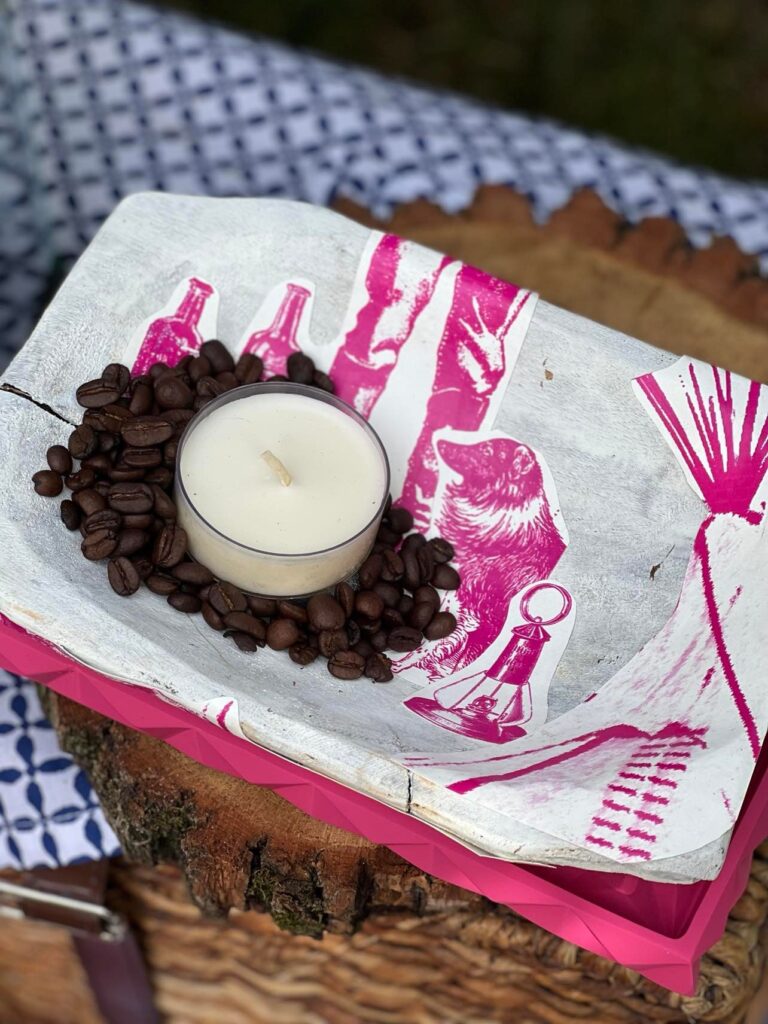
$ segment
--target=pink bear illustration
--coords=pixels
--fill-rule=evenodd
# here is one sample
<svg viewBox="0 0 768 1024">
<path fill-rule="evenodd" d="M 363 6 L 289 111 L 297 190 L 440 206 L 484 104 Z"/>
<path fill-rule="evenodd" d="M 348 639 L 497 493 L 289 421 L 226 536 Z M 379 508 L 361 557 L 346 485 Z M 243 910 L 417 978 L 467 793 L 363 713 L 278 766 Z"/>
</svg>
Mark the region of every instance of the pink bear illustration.
<svg viewBox="0 0 768 1024">
<path fill-rule="evenodd" d="M 448 539 L 455 548 L 462 581 L 460 591 L 450 597 L 448 606 L 458 617 L 457 631 L 418 654 L 416 660 L 398 666 L 403 670 L 417 666 L 434 679 L 462 670 L 476 660 L 497 638 L 505 622 L 511 598 L 526 586 L 549 577 L 567 546 L 555 519 L 554 508 L 539 458 L 531 448 L 503 434 L 487 435 L 479 440 L 475 434 L 446 432 L 436 440 L 436 458 L 442 465 L 439 475 L 447 480 L 437 493 L 430 532 Z"/>
</svg>

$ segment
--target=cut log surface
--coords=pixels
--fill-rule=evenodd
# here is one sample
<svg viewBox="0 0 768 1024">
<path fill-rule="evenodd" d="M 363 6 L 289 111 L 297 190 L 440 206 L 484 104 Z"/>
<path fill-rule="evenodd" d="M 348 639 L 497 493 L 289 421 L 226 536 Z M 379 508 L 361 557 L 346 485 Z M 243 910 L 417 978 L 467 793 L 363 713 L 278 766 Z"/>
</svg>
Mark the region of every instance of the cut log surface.
<svg viewBox="0 0 768 1024">
<path fill-rule="evenodd" d="M 278 1024 L 481 1024 L 499 1021 L 529 1022 L 742 1021 L 760 982 L 764 960 L 763 931 L 768 909 L 768 845 L 757 852 L 747 890 L 732 913 L 724 936 L 704 958 L 696 996 L 676 997 L 623 968 L 582 951 L 473 894 L 428 877 L 387 850 L 309 818 L 271 792 L 203 768 L 161 742 L 130 730 L 44 690 L 45 704 L 63 745 L 88 772 L 127 856 L 113 871 L 112 903 L 134 923 L 145 951 L 160 1008 L 171 1024 L 270 1022 Z M 452 218 L 423 201 L 398 210 L 388 225 L 377 224 L 539 292 L 544 299 L 670 350 L 706 359 L 764 381 L 768 380 L 768 286 L 751 260 L 727 240 L 717 240 L 704 252 L 691 249 L 675 222 L 658 218 L 627 226 L 592 193 L 580 193 L 546 225 L 535 225 L 526 199 L 504 187 L 481 189 L 471 210 Z M 7 975 L 0 974 L 0 1020 L 87 1021 L 89 1015 L 67 1018 L 36 1008 L 21 1016 Z M 374 226 L 371 216 L 345 202 L 338 210 Z"/>
</svg>

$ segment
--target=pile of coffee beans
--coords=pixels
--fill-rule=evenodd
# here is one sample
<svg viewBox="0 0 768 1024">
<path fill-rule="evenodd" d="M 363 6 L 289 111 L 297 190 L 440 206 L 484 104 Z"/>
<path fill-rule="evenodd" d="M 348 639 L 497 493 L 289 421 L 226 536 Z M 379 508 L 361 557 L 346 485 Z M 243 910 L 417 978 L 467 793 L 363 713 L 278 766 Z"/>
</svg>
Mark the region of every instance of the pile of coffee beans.
<svg viewBox="0 0 768 1024">
<path fill-rule="evenodd" d="M 449 563 L 455 552 L 447 541 L 412 532 L 413 518 L 406 509 L 388 507 L 371 554 L 359 569 L 357 590 L 344 581 L 331 593 L 316 594 L 305 603 L 249 596 L 227 581 L 219 580 L 187 553 L 187 535 L 179 525 L 172 495 L 179 439 L 192 416 L 219 395 L 240 385 L 261 382 L 264 364 L 258 356 L 243 353 L 236 363 L 220 340 L 205 341 L 198 355 L 187 355 L 174 367 L 156 362 L 146 374 L 132 378 L 125 365 L 109 364 L 100 377 L 79 386 L 76 398 L 85 411 L 66 446 L 54 445 L 47 451 L 47 467 L 32 477 L 36 493 L 56 498 L 66 487 L 72 494 L 61 501 L 60 516 L 69 531 L 80 531 L 82 555 L 91 561 L 107 561 L 107 578 L 114 592 L 126 598 L 145 586 L 183 614 L 201 614 L 207 625 L 231 639 L 240 650 L 251 653 L 264 646 L 287 653 L 296 664 L 304 666 L 323 656 L 336 679 L 353 680 L 365 676 L 379 683 L 393 679 L 388 652 L 408 652 L 451 633 L 457 625 L 452 613 L 440 610 L 439 590 L 457 589 L 460 576 Z M 305 354 L 297 352 L 287 358 L 287 376 L 272 376 L 271 381 L 289 380 L 333 392 L 333 383 Z"/>
</svg>

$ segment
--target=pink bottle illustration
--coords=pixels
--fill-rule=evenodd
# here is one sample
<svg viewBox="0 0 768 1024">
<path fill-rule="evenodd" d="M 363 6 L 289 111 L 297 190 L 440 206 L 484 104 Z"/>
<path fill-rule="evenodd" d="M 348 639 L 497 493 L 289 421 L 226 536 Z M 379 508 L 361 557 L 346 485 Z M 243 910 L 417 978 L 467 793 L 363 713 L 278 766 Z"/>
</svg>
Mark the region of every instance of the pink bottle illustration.
<svg viewBox="0 0 768 1024">
<path fill-rule="evenodd" d="M 300 349 L 297 337 L 302 317 L 307 303 L 311 296 L 310 290 L 302 285 L 290 282 L 285 285 L 285 291 L 272 321 L 267 327 L 257 329 L 251 334 L 243 348 L 243 352 L 255 354 L 264 361 L 266 375 L 285 374 L 287 357 Z"/>
<path fill-rule="evenodd" d="M 134 374 L 145 374 L 152 364 L 160 360 L 174 366 L 185 355 L 196 353 L 204 340 L 198 328 L 206 303 L 215 290 L 212 286 L 199 278 L 191 277 L 188 281 L 188 287 L 176 310 L 168 315 L 159 317 L 149 324 L 133 367 Z"/>
<path fill-rule="evenodd" d="M 520 609 L 524 622 L 513 629 L 511 636 L 503 651 L 489 668 L 450 682 L 436 688 L 430 697 L 416 696 L 404 702 L 409 709 L 444 729 L 486 742 L 503 743 L 527 734 L 524 725 L 533 717 L 534 697 L 531 691 L 531 677 L 547 643 L 552 639 L 547 627 L 565 620 L 572 607 L 572 598 L 568 591 L 558 584 L 543 581 L 531 587 L 522 598 Z M 562 600 L 561 608 L 547 619 L 531 614 L 531 599 L 546 589 L 558 593 Z"/>
</svg>

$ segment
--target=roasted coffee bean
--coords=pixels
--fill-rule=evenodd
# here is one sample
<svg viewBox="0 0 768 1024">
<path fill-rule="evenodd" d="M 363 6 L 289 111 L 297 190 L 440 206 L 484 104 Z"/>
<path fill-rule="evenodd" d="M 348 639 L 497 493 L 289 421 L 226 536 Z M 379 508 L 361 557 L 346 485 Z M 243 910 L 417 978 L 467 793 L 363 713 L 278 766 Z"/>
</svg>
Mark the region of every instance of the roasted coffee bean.
<svg viewBox="0 0 768 1024">
<path fill-rule="evenodd" d="M 297 642 L 300 637 L 299 625 L 291 619 L 285 618 L 277 618 L 272 621 L 267 628 L 266 639 L 268 645 L 271 649 L 279 651 L 287 649 Z"/>
<path fill-rule="evenodd" d="M 440 564 L 435 567 L 431 576 L 431 582 L 434 587 L 444 590 L 453 590 L 458 588 L 460 584 L 460 577 L 457 571 L 451 566 L 447 564 Z"/>
<path fill-rule="evenodd" d="M 117 512 L 111 509 L 103 509 L 92 513 L 86 517 L 83 523 L 84 532 L 87 534 L 104 529 L 110 530 L 116 533 L 120 530 L 123 524 L 121 515 Z"/>
<path fill-rule="evenodd" d="M 127 557 L 120 556 L 111 560 L 108 565 L 108 580 L 113 590 L 120 596 L 130 596 L 138 590 L 141 584 L 141 580 L 135 566 Z"/>
<path fill-rule="evenodd" d="M 435 564 L 441 564 L 449 561 L 454 557 L 455 553 L 453 546 L 445 539 L 439 537 L 428 540 L 428 544 L 431 550 Z"/>
<path fill-rule="evenodd" d="M 77 388 L 76 397 L 79 404 L 86 408 L 100 408 L 114 402 L 120 397 L 120 393 L 116 387 L 107 383 L 101 379 L 97 379 L 83 383 Z"/>
<path fill-rule="evenodd" d="M 385 548 L 392 548 L 397 546 L 401 540 L 401 536 L 386 525 L 382 525 L 377 532 L 377 541 L 385 546 Z"/>
<path fill-rule="evenodd" d="M 224 622 L 222 618 L 207 600 L 203 600 L 202 607 L 202 615 L 207 625 L 214 630 L 220 631 L 224 631 Z"/>
<path fill-rule="evenodd" d="M 383 603 L 386 607 L 396 607 L 401 597 L 401 591 L 392 583 L 381 581 L 374 585 L 373 590 L 382 599 Z"/>
<path fill-rule="evenodd" d="M 212 585 L 209 595 L 209 602 L 217 613 L 223 616 L 232 611 L 245 611 L 248 606 L 245 596 L 239 589 L 229 582 L 220 581 Z"/>
<path fill-rule="evenodd" d="M 427 584 L 431 578 L 434 567 L 434 562 L 432 554 L 432 550 L 428 544 L 416 548 L 415 555 L 418 564 L 420 576 L 420 584 Z"/>
<path fill-rule="evenodd" d="M 183 409 L 191 407 L 194 397 L 194 393 L 184 382 L 180 377 L 170 374 L 157 380 L 155 384 L 155 398 L 159 406 L 163 409 Z"/>
<path fill-rule="evenodd" d="M 289 648 L 289 657 L 295 663 L 301 666 L 305 666 L 310 664 L 316 660 L 319 653 L 307 643 L 303 641 L 299 641 Z"/>
<path fill-rule="evenodd" d="M 401 507 L 390 509 L 387 518 L 387 522 L 390 528 L 398 534 L 407 534 L 413 527 L 413 516 L 408 509 Z"/>
<path fill-rule="evenodd" d="M 131 377 L 129 369 L 121 363 L 110 363 L 104 369 L 102 373 L 102 379 L 105 384 L 114 388 L 120 397 L 125 392 L 129 385 Z"/>
<path fill-rule="evenodd" d="M 46 497 L 53 497 L 59 495 L 63 489 L 63 481 L 60 474 L 49 469 L 36 472 L 32 477 L 34 488 L 37 494 Z"/>
<path fill-rule="evenodd" d="M 90 489 L 82 490 L 75 493 L 73 499 L 80 508 L 86 517 L 107 507 L 107 501 L 99 492 L 92 488 Z"/>
<path fill-rule="evenodd" d="M 128 408 L 134 417 L 142 417 L 150 413 L 153 407 L 154 401 L 153 389 L 149 384 L 143 381 L 139 381 L 134 387 Z"/>
<path fill-rule="evenodd" d="M 162 444 L 171 438 L 174 428 L 167 420 L 159 416 L 142 416 L 126 420 L 121 427 L 121 434 L 126 444 L 133 447 L 149 447 Z"/>
<path fill-rule="evenodd" d="M 388 550 L 382 553 L 382 562 L 381 579 L 387 582 L 393 582 L 403 577 L 404 571 L 404 563 L 402 558 L 394 550 Z"/>
<path fill-rule="evenodd" d="M 214 373 L 219 373 L 227 371 L 232 371 L 234 368 L 234 361 L 231 354 L 221 341 L 215 339 L 204 342 L 200 350 L 200 355 L 205 357 L 209 362 Z"/>
<path fill-rule="evenodd" d="M 227 631 L 225 635 L 231 638 L 240 651 L 250 654 L 254 653 L 264 644 L 259 642 L 256 638 L 247 633 L 236 631 L 231 632 Z"/>
<path fill-rule="evenodd" d="M 400 599 L 397 606 L 398 611 L 404 618 L 409 614 L 415 603 L 414 598 L 409 595 L 404 594 Z"/>
<path fill-rule="evenodd" d="M 349 649 L 350 644 L 349 637 L 345 629 L 341 628 L 329 629 L 320 631 L 318 635 L 319 647 L 320 652 L 324 657 L 329 658 L 333 656 L 336 652 Z"/>
<path fill-rule="evenodd" d="M 124 464 L 132 468 L 149 469 L 161 464 L 163 457 L 162 453 L 156 448 L 138 448 L 128 447 L 123 450 L 122 455 L 122 460 Z"/>
<path fill-rule="evenodd" d="M 360 626 L 354 619 L 350 619 L 346 624 L 346 630 L 350 647 L 354 647 L 361 639 L 362 634 Z"/>
<path fill-rule="evenodd" d="M 201 611 L 202 603 L 197 595 L 178 590 L 170 594 L 167 599 L 168 604 L 172 607 L 181 612 L 189 614 L 195 614 Z"/>
<path fill-rule="evenodd" d="M 113 465 L 111 458 L 107 453 L 97 452 L 83 462 L 82 466 L 90 468 L 96 473 L 102 475 L 109 473 Z"/>
<path fill-rule="evenodd" d="M 176 591 L 180 588 L 180 583 L 175 579 L 165 574 L 152 572 L 146 579 L 145 583 L 149 590 L 161 596 L 167 596 Z"/>
<path fill-rule="evenodd" d="M 314 383 L 314 376 L 316 371 L 314 361 L 302 352 L 293 352 L 288 357 L 286 361 L 286 369 L 289 380 L 293 382 L 306 385 L 310 385 Z"/>
<path fill-rule="evenodd" d="M 393 674 L 390 659 L 382 653 L 373 653 L 365 660 L 365 675 L 374 682 L 379 683 L 390 682 L 393 678 Z"/>
<path fill-rule="evenodd" d="M 375 652 L 382 652 L 387 649 L 388 641 L 388 637 L 386 632 L 382 630 L 379 630 L 368 637 L 368 641 Z"/>
<path fill-rule="evenodd" d="M 226 388 L 221 384 L 213 376 L 206 376 L 198 380 L 196 384 L 196 395 L 201 398 L 211 399 L 217 397 L 225 392 Z"/>
<path fill-rule="evenodd" d="M 106 499 L 108 497 L 109 491 L 111 484 L 107 481 L 96 481 L 93 486 L 93 490 L 94 490 L 99 494 Z"/>
<path fill-rule="evenodd" d="M 143 556 L 139 556 L 132 559 L 131 560 L 139 576 L 142 581 L 146 580 L 153 573 L 153 567 L 151 561 L 147 558 Z"/>
<path fill-rule="evenodd" d="M 153 508 L 154 500 L 153 492 L 150 486 L 144 483 L 136 482 L 118 482 L 112 484 L 109 494 L 109 503 L 110 507 L 121 513 L 130 514 L 140 514 L 148 512 Z"/>
<path fill-rule="evenodd" d="M 309 598 L 307 605 L 307 613 L 311 627 L 316 631 L 337 629 L 343 627 L 345 620 L 345 615 L 342 606 L 329 594 L 316 594 Z"/>
<path fill-rule="evenodd" d="M 149 535 L 144 531 L 136 529 L 126 529 L 121 532 L 118 538 L 118 542 L 115 554 L 128 556 L 136 554 L 139 551 L 148 543 Z"/>
<path fill-rule="evenodd" d="M 440 607 L 441 599 L 437 592 L 432 586 L 426 585 L 421 585 L 413 592 L 413 599 L 415 603 L 430 603 L 435 611 Z"/>
<path fill-rule="evenodd" d="M 407 551 L 414 550 L 427 543 L 426 539 L 422 533 L 413 533 L 405 537 L 400 552 L 402 554 Z"/>
<path fill-rule="evenodd" d="M 255 615 L 265 617 L 270 617 L 276 615 L 276 602 L 274 599 L 262 597 L 254 595 L 249 595 L 247 599 L 248 606 Z"/>
<path fill-rule="evenodd" d="M 173 369 L 177 375 L 184 375 L 188 374 L 189 367 L 195 357 L 190 352 L 178 361 Z"/>
<path fill-rule="evenodd" d="M 212 584 L 211 584 L 200 587 L 197 592 L 202 601 L 207 602 Z"/>
<path fill-rule="evenodd" d="M 223 386 L 225 390 L 231 390 L 231 389 L 239 386 L 239 382 L 233 372 L 229 371 L 225 371 L 216 375 L 216 379 L 219 384 Z"/>
<path fill-rule="evenodd" d="M 114 435 L 106 433 L 100 433 L 98 437 L 97 447 L 99 452 L 105 453 L 112 452 L 115 448 L 117 441 L 116 437 Z"/>
<path fill-rule="evenodd" d="M 190 408 L 177 408 L 175 409 L 164 409 L 161 416 L 166 420 L 174 427 L 174 440 L 178 439 L 187 423 L 194 417 L 194 411 Z"/>
<path fill-rule="evenodd" d="M 389 629 L 400 626 L 404 624 L 404 617 L 398 609 L 390 608 L 385 608 L 382 614 L 381 622 L 385 629 Z"/>
<path fill-rule="evenodd" d="M 196 356 L 190 362 L 188 369 L 188 374 L 191 382 L 194 386 L 198 380 L 205 376 L 211 375 L 212 368 L 210 363 L 206 357 L 202 356 Z"/>
<path fill-rule="evenodd" d="M 355 644 L 351 647 L 366 660 L 370 655 L 374 653 L 374 649 L 369 640 L 365 638 L 362 638 Z"/>
<path fill-rule="evenodd" d="M 263 645 L 266 639 L 267 633 L 267 627 L 264 621 L 247 612 L 229 612 L 223 619 L 226 628 L 236 630 L 242 632 L 247 633 L 257 639 Z"/>
<path fill-rule="evenodd" d="M 313 377 L 313 385 L 331 394 L 335 393 L 335 387 L 330 377 L 322 371 L 316 370 Z"/>
<path fill-rule="evenodd" d="M 197 562 L 183 562 L 173 567 L 171 574 L 182 582 L 201 587 L 209 585 L 213 582 L 213 576 L 209 569 Z"/>
<path fill-rule="evenodd" d="M 152 381 L 156 381 L 171 371 L 171 369 L 165 362 L 157 361 L 150 366 L 148 374 Z"/>
<path fill-rule="evenodd" d="M 426 639 L 432 641 L 444 638 L 450 634 L 455 630 L 457 624 L 455 616 L 451 612 L 442 611 L 436 613 L 428 625 L 425 627 L 424 632 Z"/>
<path fill-rule="evenodd" d="M 82 541 L 81 548 L 83 555 L 89 560 L 95 561 L 110 557 L 113 553 L 117 545 L 117 536 L 113 531 L 107 530 L 99 530 L 92 533 L 87 534 Z"/>
<path fill-rule="evenodd" d="M 90 427 L 84 424 L 80 424 L 71 434 L 68 440 L 68 448 L 73 458 L 80 460 L 88 457 L 96 451 L 97 443 L 97 436 L 95 431 Z"/>
<path fill-rule="evenodd" d="M 81 510 L 72 500 L 66 499 L 61 502 L 60 511 L 60 517 L 66 528 L 71 531 L 75 530 L 80 526 L 82 515 Z"/>
<path fill-rule="evenodd" d="M 213 401 L 213 397 L 197 395 L 196 396 L 193 402 L 193 411 L 196 413 L 200 411 Z"/>
<path fill-rule="evenodd" d="M 119 434 L 123 423 L 134 418 L 129 409 L 117 404 L 110 404 L 102 409 L 89 411 L 84 418 L 84 422 L 86 422 L 95 429 L 113 434 Z"/>
<path fill-rule="evenodd" d="M 62 445 L 56 445 L 49 447 L 46 455 L 46 459 L 51 470 L 63 476 L 70 474 L 72 470 L 72 459 L 69 451 Z"/>
<path fill-rule="evenodd" d="M 135 467 L 129 467 L 122 463 L 118 463 L 109 470 L 108 475 L 110 480 L 114 483 L 134 483 L 142 480 L 146 471 Z"/>
<path fill-rule="evenodd" d="M 177 517 L 177 509 L 175 503 L 165 492 L 161 487 L 155 484 L 151 488 L 154 500 L 154 509 L 157 516 L 164 520 L 175 520 Z"/>
<path fill-rule="evenodd" d="M 402 653 L 412 651 L 418 648 L 422 641 L 422 635 L 420 631 L 411 627 L 405 626 L 400 626 L 395 628 L 389 633 L 388 640 L 388 648 L 394 651 Z"/>
<path fill-rule="evenodd" d="M 340 582 L 335 589 L 335 598 L 342 608 L 346 619 L 353 615 L 355 599 L 355 592 L 351 586 L 345 582 Z"/>
<path fill-rule="evenodd" d="M 382 620 L 374 620 L 370 621 L 362 620 L 357 622 L 360 627 L 361 632 L 369 636 L 383 628 L 382 624 Z"/>
<path fill-rule="evenodd" d="M 414 628 L 423 631 L 435 614 L 435 610 L 431 602 L 421 602 L 415 604 L 408 616 L 408 624 Z"/>
<path fill-rule="evenodd" d="M 172 568 L 182 560 L 186 552 L 187 544 L 187 536 L 185 531 L 174 522 L 168 522 L 156 537 L 152 556 L 154 564 L 163 568 Z"/>
<path fill-rule="evenodd" d="M 403 547 L 402 552 L 402 560 L 404 567 L 403 581 L 406 588 L 411 591 L 415 591 L 422 583 L 421 570 L 417 556 L 417 551 L 413 548 L 407 550 Z"/>
<path fill-rule="evenodd" d="M 277 603 L 277 615 L 285 618 L 289 618 L 298 623 L 303 624 L 307 623 L 308 619 L 308 614 L 306 608 L 293 602 L 282 600 Z"/>
<path fill-rule="evenodd" d="M 335 678 L 348 681 L 359 679 L 363 674 L 365 667 L 365 661 L 360 655 L 353 651 L 347 650 L 345 651 L 340 651 L 332 656 L 328 663 L 328 670 Z"/>
<path fill-rule="evenodd" d="M 381 554 L 371 554 L 363 563 L 360 568 L 358 574 L 360 585 L 364 590 L 372 589 L 381 576 L 383 565 L 383 558 Z"/>
<path fill-rule="evenodd" d="M 267 382 L 287 382 L 288 380 L 287 376 L 282 374 L 275 374 L 267 379 Z"/>
<path fill-rule="evenodd" d="M 146 472 L 144 476 L 144 482 L 150 485 L 157 485 L 160 489 L 165 489 L 169 488 L 173 481 L 173 474 L 169 468 L 162 466 L 158 466 Z"/>
<path fill-rule="evenodd" d="M 355 597 L 355 612 L 360 616 L 369 621 L 372 621 L 380 618 L 385 607 L 382 599 L 374 590 L 362 590 L 357 593 Z"/>
<path fill-rule="evenodd" d="M 179 443 L 177 439 L 172 439 L 163 446 L 162 455 L 163 463 L 172 470 L 175 466 Z"/>
<path fill-rule="evenodd" d="M 260 380 L 263 370 L 263 362 L 261 358 L 252 353 L 242 353 L 235 366 L 234 373 L 239 383 L 244 384 L 256 383 Z"/>
</svg>

